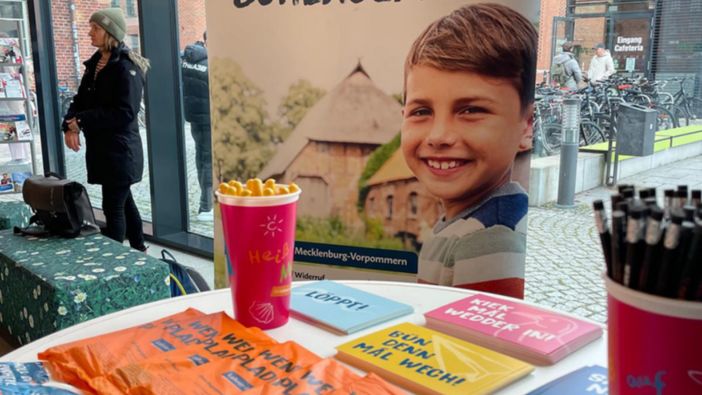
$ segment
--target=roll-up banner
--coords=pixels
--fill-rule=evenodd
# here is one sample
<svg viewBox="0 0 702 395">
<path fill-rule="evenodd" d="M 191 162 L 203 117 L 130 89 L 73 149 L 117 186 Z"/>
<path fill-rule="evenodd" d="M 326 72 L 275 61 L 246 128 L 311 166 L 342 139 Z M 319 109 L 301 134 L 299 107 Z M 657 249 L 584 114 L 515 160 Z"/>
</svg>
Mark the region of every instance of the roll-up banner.
<svg viewBox="0 0 702 395">
<path fill-rule="evenodd" d="M 210 77 L 214 182 L 273 178 L 279 183 L 295 183 L 303 190 L 298 204 L 293 280 L 336 279 L 360 279 L 413 281 L 470 287 L 517 295 L 523 291 L 528 177 L 532 132 L 531 124 L 539 2 L 516 0 L 489 3 L 465 0 L 209 0 L 206 4 Z M 215 260 L 216 286 L 227 286 L 228 275 L 219 210 L 215 222 Z"/>
</svg>

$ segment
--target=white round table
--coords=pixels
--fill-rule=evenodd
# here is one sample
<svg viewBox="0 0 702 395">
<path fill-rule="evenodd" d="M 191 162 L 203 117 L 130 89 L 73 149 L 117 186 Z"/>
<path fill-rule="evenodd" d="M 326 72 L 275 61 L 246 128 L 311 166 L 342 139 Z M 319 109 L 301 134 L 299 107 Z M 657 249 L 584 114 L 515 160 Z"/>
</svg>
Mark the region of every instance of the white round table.
<svg viewBox="0 0 702 395">
<path fill-rule="evenodd" d="M 387 326 L 403 322 L 410 322 L 421 325 L 425 323 L 423 314 L 442 305 L 474 294 L 477 292 L 462 289 L 410 283 L 370 281 L 339 281 L 339 282 L 413 306 L 414 314 L 401 317 L 347 336 L 339 336 L 312 325 L 293 318 L 284 326 L 266 332 L 279 341 L 293 340 L 322 357 L 332 357 L 335 353 L 335 346 Z M 65 329 L 37 340 L 1 357 L 0 362 L 7 361 L 21 362 L 36 361 L 38 352 L 53 346 L 146 323 L 184 310 L 191 307 L 206 313 L 215 313 L 223 310 L 233 316 L 230 289 L 222 289 L 213 291 L 149 303 L 100 317 Z M 607 366 L 606 331 L 603 336 L 550 367 L 538 367 L 528 376 L 504 388 L 495 394 L 525 394 L 565 374 L 584 366 L 596 364 Z M 294 282 L 294 287 L 306 282 Z"/>
</svg>

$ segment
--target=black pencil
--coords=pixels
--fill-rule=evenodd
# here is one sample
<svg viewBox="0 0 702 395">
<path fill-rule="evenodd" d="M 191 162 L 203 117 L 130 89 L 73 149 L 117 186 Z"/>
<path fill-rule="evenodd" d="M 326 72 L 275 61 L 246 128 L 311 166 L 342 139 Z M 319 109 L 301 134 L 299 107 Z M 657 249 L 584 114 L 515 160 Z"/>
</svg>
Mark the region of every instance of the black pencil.
<svg viewBox="0 0 702 395">
<path fill-rule="evenodd" d="M 602 246 L 606 267 L 607 273 L 609 277 L 612 277 L 611 250 L 611 236 L 608 225 L 603 200 L 597 200 L 593 202 L 595 219 Z"/>
<path fill-rule="evenodd" d="M 694 222 L 696 208 L 690 205 L 687 205 L 683 207 L 684 217 L 685 217 L 685 221 Z"/>
<path fill-rule="evenodd" d="M 642 291 L 650 293 L 655 292 L 656 281 L 658 274 L 662 247 L 663 223 L 663 218 L 664 214 L 663 210 L 658 207 L 653 207 L 647 222 L 645 240 L 646 246 L 639 276 L 638 287 Z"/>
<path fill-rule="evenodd" d="M 620 283 L 622 282 L 623 273 L 623 269 L 625 261 L 625 249 L 623 243 L 625 224 L 624 219 L 626 214 L 621 210 L 615 210 L 612 214 L 611 248 L 611 271 L 612 275 L 611 277 L 615 282 Z"/>
<path fill-rule="evenodd" d="M 640 206 L 631 208 L 627 222 L 626 245 L 627 250 L 623 276 L 623 285 L 634 289 L 638 288 L 639 273 L 645 249 L 645 244 L 641 243 L 644 237 L 645 222 L 644 213 L 646 209 Z"/>
<path fill-rule="evenodd" d="M 635 197 L 635 190 L 632 188 L 628 188 L 630 189 L 624 189 L 621 194 L 623 197 L 625 201 L 630 201 L 634 199 Z"/>
<path fill-rule="evenodd" d="M 693 290 L 700 285 L 700 278 L 702 275 L 702 222 L 698 221 L 695 225 L 689 250 L 686 257 L 680 281 L 680 285 L 677 296 L 681 299 L 693 299 L 694 295 Z"/>
<path fill-rule="evenodd" d="M 623 222 L 623 226 L 622 232 L 625 234 L 627 228 L 626 227 L 630 205 L 631 200 L 630 199 L 626 199 L 617 203 L 616 208 L 616 210 L 622 211 L 624 213 Z M 615 210 L 615 208 L 612 209 Z M 623 238 L 622 241 L 623 243 Z"/>
<path fill-rule="evenodd" d="M 691 201 L 690 203 L 693 207 L 698 208 L 702 202 L 702 190 L 692 190 L 691 193 Z"/>
<path fill-rule="evenodd" d="M 684 207 L 687 203 L 687 190 L 683 190 L 679 189 L 675 194 L 674 202 L 673 206 L 676 208 L 680 208 Z"/>
<path fill-rule="evenodd" d="M 679 210 L 671 210 L 671 224 L 667 227 L 663 243 L 663 250 L 660 262 L 658 279 L 656 284 L 655 293 L 662 296 L 669 296 L 669 289 L 672 289 L 671 284 L 675 270 L 675 266 L 677 259 L 679 242 L 683 217 Z"/>
<path fill-rule="evenodd" d="M 666 294 L 671 297 L 677 297 L 680 291 L 682 281 L 685 268 L 693 237 L 694 229 L 694 224 L 688 221 L 684 221 L 681 225 L 681 229 L 680 234 L 676 257 L 672 267 L 671 278 Z"/>
<path fill-rule="evenodd" d="M 670 211 L 672 208 L 675 194 L 675 190 L 670 189 L 666 189 L 664 192 L 664 202 L 665 218 L 670 218 Z"/>
<path fill-rule="evenodd" d="M 643 200 L 643 201 L 646 206 L 650 208 L 657 206 L 657 199 L 654 197 L 648 197 Z"/>
<path fill-rule="evenodd" d="M 620 194 L 621 194 L 625 191 L 623 190 L 633 189 L 634 187 L 633 185 L 625 184 L 619 184 L 617 187 L 619 195 Z"/>
<path fill-rule="evenodd" d="M 688 198 L 688 186 L 686 185 L 678 185 L 677 187 L 677 191 L 680 192 L 681 197 L 684 193 L 685 203 L 685 205 Z"/>
</svg>

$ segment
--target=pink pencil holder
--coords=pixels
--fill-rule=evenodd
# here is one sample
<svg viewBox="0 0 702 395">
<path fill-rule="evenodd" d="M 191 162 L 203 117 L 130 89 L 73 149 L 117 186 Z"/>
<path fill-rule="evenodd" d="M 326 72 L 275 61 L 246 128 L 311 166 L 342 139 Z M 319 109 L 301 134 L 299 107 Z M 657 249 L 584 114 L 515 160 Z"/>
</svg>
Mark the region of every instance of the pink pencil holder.
<svg viewBox="0 0 702 395">
<path fill-rule="evenodd" d="M 665 395 L 702 394 L 702 303 L 665 298 L 633 290 L 614 282 L 605 276 L 606 287 L 608 294 L 608 337 L 609 381 L 610 395 Z"/>
<path fill-rule="evenodd" d="M 289 320 L 290 295 L 294 249 L 296 218 L 296 205 L 301 191 L 284 195 L 253 197 L 242 197 L 225 195 L 217 191 L 216 195 L 221 207 L 224 236 L 230 263 L 230 285 L 236 320 L 247 326 L 255 326 L 265 330 L 283 326 Z"/>
</svg>

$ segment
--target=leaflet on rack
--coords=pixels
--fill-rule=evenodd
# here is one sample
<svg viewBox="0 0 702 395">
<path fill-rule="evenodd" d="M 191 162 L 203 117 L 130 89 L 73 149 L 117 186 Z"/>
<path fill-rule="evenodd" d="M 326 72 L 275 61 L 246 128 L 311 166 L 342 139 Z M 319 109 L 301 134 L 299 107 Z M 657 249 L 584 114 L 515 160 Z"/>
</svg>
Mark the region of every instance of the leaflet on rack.
<svg viewBox="0 0 702 395">
<path fill-rule="evenodd" d="M 21 52 L 20 54 L 18 40 L 17 38 L 0 38 L 0 65 L 3 63 L 17 64 L 22 63 Z"/>
<path fill-rule="evenodd" d="M 32 139 L 32 134 L 24 114 L 12 114 L 10 115 L 0 115 L 0 141 L 5 142 L 9 142 L 28 141 Z"/>
<path fill-rule="evenodd" d="M 20 74 L 15 73 L 1 72 L 0 75 L 0 88 L 2 93 L 0 97 L 12 98 L 16 98 L 21 99 L 25 97 L 23 88 L 22 83 L 22 78 Z"/>
</svg>

